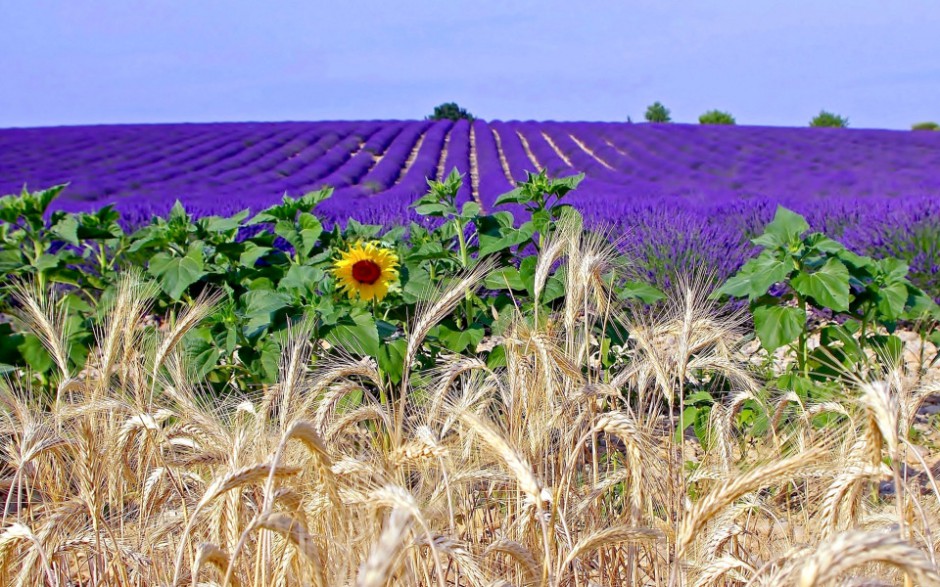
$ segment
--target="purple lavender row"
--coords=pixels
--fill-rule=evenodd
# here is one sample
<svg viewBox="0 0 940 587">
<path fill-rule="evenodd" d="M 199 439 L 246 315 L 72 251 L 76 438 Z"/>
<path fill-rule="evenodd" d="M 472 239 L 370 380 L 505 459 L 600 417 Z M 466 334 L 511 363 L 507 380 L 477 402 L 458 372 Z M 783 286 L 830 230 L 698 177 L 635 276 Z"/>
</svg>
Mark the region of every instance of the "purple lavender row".
<svg viewBox="0 0 940 587">
<path fill-rule="evenodd" d="M 350 147 L 352 151 L 346 154 L 350 157 L 343 164 L 326 176 L 316 181 L 311 187 L 330 186 L 336 188 L 349 187 L 358 184 L 375 163 L 374 152 L 382 147 L 386 141 L 386 137 L 382 137 L 379 141 L 371 141 L 382 130 L 381 126 L 363 129 L 354 135 L 358 140 L 354 142 L 347 141 L 345 146 Z"/>
<path fill-rule="evenodd" d="M 494 122 L 490 124 L 498 137 L 498 145 L 509 167 L 510 173 L 512 177 L 516 182 L 525 180 L 527 171 L 533 171 L 535 165 L 528 156 L 524 149 L 513 124 L 500 122 Z"/>
<path fill-rule="evenodd" d="M 500 194 L 510 191 L 513 187 L 506 177 L 500 159 L 496 142 L 489 124 L 480 120 L 475 120 L 472 124 L 476 149 L 476 159 L 479 176 L 479 197 L 486 210 L 491 210 L 494 201 Z"/>
<path fill-rule="evenodd" d="M 562 158 L 543 135 L 544 124 L 530 122 L 517 124 L 517 129 L 525 139 L 531 152 L 537 160 L 540 167 L 545 169 L 550 176 L 564 176 L 578 172 Z"/>
<path fill-rule="evenodd" d="M 363 183 L 367 186 L 374 186 L 382 190 L 389 189 L 396 183 L 409 156 L 415 146 L 431 123 L 425 122 L 406 123 L 406 127 L 399 133 L 380 160 L 363 179 Z"/>
<path fill-rule="evenodd" d="M 460 205 L 472 199 L 472 183 L 470 173 L 470 122 L 466 120 L 459 120 L 453 126 L 448 137 L 446 146 L 447 150 L 443 171 L 445 175 L 455 168 L 464 175 L 464 180 L 458 193 L 458 201 Z"/>
<path fill-rule="evenodd" d="M 409 167 L 405 169 L 398 183 L 384 193 L 382 197 L 403 199 L 410 201 L 427 192 L 427 179 L 437 179 L 440 156 L 447 134 L 453 125 L 453 121 L 435 121 L 423 136 L 417 154 Z"/>
</svg>

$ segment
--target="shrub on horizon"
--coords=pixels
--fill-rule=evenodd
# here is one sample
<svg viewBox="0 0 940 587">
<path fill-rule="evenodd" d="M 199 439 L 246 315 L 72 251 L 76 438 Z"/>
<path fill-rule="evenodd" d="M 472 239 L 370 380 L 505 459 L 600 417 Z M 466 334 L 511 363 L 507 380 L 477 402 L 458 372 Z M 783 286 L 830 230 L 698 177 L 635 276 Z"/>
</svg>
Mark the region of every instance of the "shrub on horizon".
<svg viewBox="0 0 940 587">
<path fill-rule="evenodd" d="M 465 119 L 470 121 L 474 121 L 474 116 L 465 109 L 460 107 L 456 102 L 448 102 L 435 107 L 433 113 L 427 118 L 430 120 L 455 120 Z"/>
<path fill-rule="evenodd" d="M 912 125 L 912 130 L 919 131 L 936 131 L 940 130 L 940 123 L 929 121 L 924 122 L 916 123 Z"/>
<path fill-rule="evenodd" d="M 724 125 L 735 125 L 737 120 L 729 113 L 715 109 L 704 112 L 699 118 L 699 124 Z"/>
<path fill-rule="evenodd" d="M 819 114 L 812 118 L 809 124 L 810 127 L 846 128 L 849 126 L 849 122 L 848 118 L 823 110 L 821 110 Z"/>
<path fill-rule="evenodd" d="M 650 105 L 647 109 L 644 116 L 645 116 L 646 121 L 654 123 L 667 123 L 672 121 L 669 109 L 665 107 L 661 102 L 657 101 Z"/>
</svg>

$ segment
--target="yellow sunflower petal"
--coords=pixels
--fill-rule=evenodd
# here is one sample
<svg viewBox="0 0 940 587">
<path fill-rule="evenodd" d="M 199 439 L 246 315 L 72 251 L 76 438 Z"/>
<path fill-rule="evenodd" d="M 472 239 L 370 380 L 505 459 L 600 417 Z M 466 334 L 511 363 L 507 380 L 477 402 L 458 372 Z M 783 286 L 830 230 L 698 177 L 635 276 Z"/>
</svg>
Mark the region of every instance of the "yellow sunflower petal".
<svg viewBox="0 0 940 587">
<path fill-rule="evenodd" d="M 383 248 L 372 242 L 366 243 L 358 242 L 348 250 L 340 252 L 340 256 L 334 263 L 332 272 L 337 282 L 338 291 L 344 292 L 351 298 L 358 297 L 363 300 L 382 300 L 387 294 L 389 285 L 397 279 L 398 256 L 391 250 Z M 367 279 L 373 275 L 375 279 Z M 362 280 L 365 275 L 367 280 Z"/>
</svg>

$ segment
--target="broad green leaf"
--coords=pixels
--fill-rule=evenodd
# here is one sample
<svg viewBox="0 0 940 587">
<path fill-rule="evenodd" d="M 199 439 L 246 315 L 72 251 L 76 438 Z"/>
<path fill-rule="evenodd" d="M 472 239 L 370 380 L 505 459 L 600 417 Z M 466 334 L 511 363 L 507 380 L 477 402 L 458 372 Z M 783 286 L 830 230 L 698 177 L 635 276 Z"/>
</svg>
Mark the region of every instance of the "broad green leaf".
<svg viewBox="0 0 940 587">
<path fill-rule="evenodd" d="M 767 293 L 771 286 L 786 279 L 790 273 L 792 266 L 775 258 L 771 253 L 764 252 L 757 257 L 748 261 L 737 274 L 728 279 L 716 293 L 718 295 L 727 295 L 735 297 L 742 297 L 746 296 L 753 300 Z"/>
<path fill-rule="evenodd" d="M 439 202 L 430 202 L 417 205 L 415 208 L 416 213 L 423 216 L 442 217 L 449 212 L 453 212 L 454 211 L 453 207 L 448 204 Z"/>
<path fill-rule="evenodd" d="M 55 224 L 52 228 L 52 233 L 68 243 L 76 246 L 80 244 L 78 235 L 79 221 L 77 217 L 73 215 L 66 215 Z"/>
<path fill-rule="evenodd" d="M 176 200 L 167 217 L 167 222 L 171 223 L 176 222 L 189 222 L 189 215 L 187 214 L 183 205 L 179 200 Z"/>
<path fill-rule="evenodd" d="M 323 231 L 322 223 L 313 215 L 309 213 L 301 213 L 298 219 L 298 223 L 301 229 L 300 234 L 302 246 L 302 255 L 308 256 L 317 243 Z"/>
<path fill-rule="evenodd" d="M 152 258 L 148 267 L 150 274 L 157 278 L 161 288 L 174 301 L 179 300 L 183 293 L 193 284 L 207 274 L 204 268 L 203 254 L 200 246 L 192 246 L 185 257 L 174 257 L 164 253 L 159 253 Z"/>
<path fill-rule="evenodd" d="M 323 280 L 324 274 L 323 270 L 303 265 L 292 265 L 285 275 L 278 284 L 278 290 L 287 292 L 291 292 L 303 295 L 315 293 L 317 285 Z"/>
<path fill-rule="evenodd" d="M 845 248 L 842 244 L 826 236 L 822 233 L 813 233 L 805 239 L 806 244 L 820 253 L 835 254 L 841 253 Z"/>
<path fill-rule="evenodd" d="M 850 289 L 849 284 L 849 273 L 844 264 L 835 258 L 831 258 L 819 269 L 811 273 L 798 271 L 791 281 L 793 288 L 802 295 L 810 297 L 820 306 L 841 312 L 848 310 Z"/>
<path fill-rule="evenodd" d="M 259 362 L 266 382 L 272 382 L 277 380 L 280 368 L 281 352 L 281 347 L 275 336 L 263 337 L 260 349 L 260 355 Z"/>
<path fill-rule="evenodd" d="M 270 325 L 275 312 L 289 306 L 290 300 L 286 294 L 267 290 L 253 290 L 242 295 L 241 302 L 244 308 L 244 314 L 247 321 L 245 328 L 246 335 L 250 337 L 256 335 L 260 331 Z"/>
<path fill-rule="evenodd" d="M 440 324 L 434 329 L 434 333 L 442 344 L 449 350 L 456 353 L 461 353 L 465 351 L 474 352 L 477 346 L 482 340 L 485 334 L 484 329 L 479 326 L 472 326 L 468 328 L 459 328 L 452 324 L 445 322 Z"/>
<path fill-rule="evenodd" d="M 55 268 L 59 265 L 60 261 L 58 256 L 51 254 L 42 254 L 32 266 L 39 272 L 46 271 Z"/>
<path fill-rule="evenodd" d="M 379 356 L 379 338 L 376 324 L 371 314 L 361 313 L 354 316 L 339 320 L 329 331 L 325 338 L 328 342 L 349 352 L 375 357 Z"/>
<path fill-rule="evenodd" d="M 68 184 L 60 184 L 44 190 L 39 191 L 35 195 L 39 205 L 39 213 L 44 214 L 51 203 L 55 200 Z"/>
<path fill-rule="evenodd" d="M 903 315 L 905 306 L 908 299 L 908 286 L 904 283 L 894 283 L 876 289 L 875 293 L 876 301 L 876 307 L 882 318 L 891 321 L 897 320 Z"/>
<path fill-rule="evenodd" d="M 803 234 L 809 230 L 810 226 L 802 216 L 781 206 L 778 206 L 773 221 L 766 226 L 764 234 L 774 236 L 779 244 L 786 245 L 796 240 Z M 755 239 L 754 243 L 763 244 L 756 242 L 760 239 Z"/>
<path fill-rule="evenodd" d="M 763 347 L 771 353 L 775 350 L 796 340 L 804 328 L 806 321 L 806 314 L 801 308 L 787 306 L 760 306 L 754 310 L 753 316 L 756 331 Z"/>
<path fill-rule="evenodd" d="M 490 273 L 484 282 L 484 287 L 491 290 L 503 290 L 508 289 L 521 290 L 525 288 L 525 283 L 520 275 L 519 270 L 511 266 L 507 266 L 496 270 Z"/>
<path fill-rule="evenodd" d="M 630 281 L 625 283 L 618 293 L 618 298 L 622 300 L 629 299 L 635 299 L 647 304 L 651 304 L 656 302 L 665 298 L 665 294 L 655 287 L 645 283 L 636 281 Z"/>
<path fill-rule="evenodd" d="M 433 290 L 432 282 L 428 270 L 424 267 L 417 267 L 411 266 L 403 268 L 400 273 L 400 277 L 402 284 L 402 296 L 405 302 L 409 304 L 428 299 Z"/>
<path fill-rule="evenodd" d="M 224 217 L 214 216 L 201 219 L 200 222 L 204 224 L 206 231 L 218 233 L 227 232 L 237 230 L 248 214 L 248 209 L 230 217 Z"/>
<path fill-rule="evenodd" d="M 408 341 L 403 338 L 399 338 L 388 342 L 383 343 L 379 350 L 379 367 L 386 376 L 394 383 L 400 383 L 405 364 L 405 352 Z"/>
<path fill-rule="evenodd" d="M 22 341 L 17 347 L 23 358 L 32 370 L 39 373 L 44 373 L 53 368 L 54 363 L 52 358 L 39 338 L 35 334 L 27 333 L 23 335 Z"/>
<path fill-rule="evenodd" d="M 679 422 L 675 431 L 675 442 L 682 442 L 684 437 L 685 431 L 690 426 L 692 426 L 698 417 L 700 410 L 700 408 L 690 406 L 683 409 Z"/>
<path fill-rule="evenodd" d="M 0 253 L 0 272 L 7 274 L 21 270 L 24 266 L 24 261 L 21 252 L 18 250 L 2 250 Z"/>
<path fill-rule="evenodd" d="M 465 219 L 472 219 L 476 217 L 480 214 L 482 210 L 481 205 L 474 201 L 468 201 L 463 205 L 460 216 Z"/>
<path fill-rule="evenodd" d="M 189 366 L 195 370 L 194 376 L 198 379 L 204 379 L 217 364 L 221 355 L 218 349 L 210 342 L 197 338 L 187 339 L 185 346 L 186 351 L 189 358 Z"/>
<path fill-rule="evenodd" d="M 246 248 L 241 254 L 238 262 L 245 267 L 250 268 L 254 268 L 258 260 L 265 256 L 269 252 L 273 250 L 271 247 L 259 246 L 253 243 L 249 243 Z"/>
<path fill-rule="evenodd" d="M 903 341 L 899 337 L 892 335 L 876 335 L 869 338 L 872 347 L 873 347 L 878 355 L 879 359 L 888 365 L 901 365 L 905 346 Z"/>
<path fill-rule="evenodd" d="M 848 267 L 854 270 L 857 270 L 869 268 L 875 265 L 874 260 L 868 257 L 861 256 L 851 251 L 845 249 L 838 252 L 837 257 Z"/>
<path fill-rule="evenodd" d="M 495 200 L 494 206 L 499 206 L 508 203 L 524 203 L 530 201 L 529 196 L 520 188 L 516 188 L 511 191 L 501 195 Z"/>
</svg>

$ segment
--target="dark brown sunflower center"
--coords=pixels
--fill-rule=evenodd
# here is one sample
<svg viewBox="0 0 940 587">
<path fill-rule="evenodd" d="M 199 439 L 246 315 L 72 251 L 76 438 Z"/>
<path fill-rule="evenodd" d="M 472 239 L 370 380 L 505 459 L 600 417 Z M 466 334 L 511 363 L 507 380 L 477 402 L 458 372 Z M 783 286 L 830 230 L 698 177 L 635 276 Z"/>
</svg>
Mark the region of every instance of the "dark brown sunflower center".
<svg viewBox="0 0 940 587">
<path fill-rule="evenodd" d="M 361 283 L 372 285 L 381 277 L 381 268 L 374 262 L 370 260 L 361 260 L 352 265 L 352 275 L 355 280 Z"/>
</svg>

